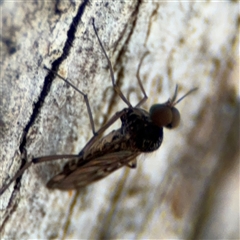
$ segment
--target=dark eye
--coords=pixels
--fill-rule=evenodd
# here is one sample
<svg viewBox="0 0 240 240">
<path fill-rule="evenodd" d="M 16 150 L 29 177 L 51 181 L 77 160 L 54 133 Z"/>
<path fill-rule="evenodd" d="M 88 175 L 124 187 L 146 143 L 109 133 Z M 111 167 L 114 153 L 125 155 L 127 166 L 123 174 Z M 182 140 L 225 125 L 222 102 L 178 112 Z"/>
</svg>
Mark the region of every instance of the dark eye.
<svg viewBox="0 0 240 240">
<path fill-rule="evenodd" d="M 149 112 L 152 122 L 159 127 L 165 127 L 171 129 L 175 128 L 179 125 L 180 121 L 180 114 L 178 110 L 174 107 L 171 107 L 166 104 L 156 104 L 151 107 Z"/>
<path fill-rule="evenodd" d="M 172 111 L 170 107 L 165 104 L 156 104 L 151 107 L 149 112 L 150 116 L 150 118 L 155 125 L 159 127 L 163 127 L 167 126 L 172 123 Z"/>
</svg>

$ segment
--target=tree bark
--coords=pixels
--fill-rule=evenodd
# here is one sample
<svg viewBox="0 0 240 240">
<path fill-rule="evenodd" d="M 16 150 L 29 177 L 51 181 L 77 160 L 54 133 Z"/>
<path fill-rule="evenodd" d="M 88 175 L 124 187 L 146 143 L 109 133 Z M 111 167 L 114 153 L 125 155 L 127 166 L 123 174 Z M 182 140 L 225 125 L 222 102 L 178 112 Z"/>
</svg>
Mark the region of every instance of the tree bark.
<svg viewBox="0 0 240 240">
<path fill-rule="evenodd" d="M 239 81 L 238 42 L 239 16 L 237 2 L 207 3 L 181 2 L 172 3 L 161 2 L 127 1 L 105 2 L 86 1 L 65 1 L 3 2 L 1 6 L 2 18 L 2 52 L 0 100 L 0 141 L 1 181 L 0 188 L 6 184 L 25 163 L 23 153 L 26 148 L 29 162 L 32 157 L 56 154 L 78 154 L 92 134 L 84 98 L 80 94 L 43 68 L 44 65 L 70 81 L 88 96 L 97 130 L 116 112 L 126 107 L 117 94 L 113 91 L 107 62 L 100 48 L 92 26 L 93 16 L 100 37 L 113 65 L 117 83 L 134 106 L 143 96 L 136 80 L 137 65 L 145 52 L 149 52 L 142 65 L 140 72 L 144 87 L 149 99 L 143 107 L 148 110 L 152 104 L 167 101 L 173 94 L 177 82 L 179 86 L 179 97 L 194 87 L 198 87 L 198 91 L 189 96 L 177 105 L 182 117 L 181 125 L 175 130 L 164 130 L 164 142 L 155 154 L 145 154 L 138 159 L 138 166 L 136 170 L 122 169 L 82 191 L 63 192 L 58 190 L 49 190 L 45 186 L 49 179 L 61 170 L 65 161 L 56 161 L 34 165 L 29 169 L 0 196 L 0 225 L 1 239 L 27 239 L 32 238 L 53 239 L 108 239 L 112 238 L 133 239 L 153 238 L 158 239 L 174 238 L 178 239 L 239 238 L 238 217 L 239 185 L 238 179 L 239 173 Z"/>
</svg>

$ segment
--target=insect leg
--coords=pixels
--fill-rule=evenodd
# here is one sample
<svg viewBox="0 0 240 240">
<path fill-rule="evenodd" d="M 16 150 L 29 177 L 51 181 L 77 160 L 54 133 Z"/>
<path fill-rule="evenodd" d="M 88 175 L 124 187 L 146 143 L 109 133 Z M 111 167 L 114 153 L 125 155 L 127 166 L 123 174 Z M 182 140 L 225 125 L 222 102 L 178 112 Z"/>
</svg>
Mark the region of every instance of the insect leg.
<svg viewBox="0 0 240 240">
<path fill-rule="evenodd" d="M 32 159 L 32 163 L 36 164 L 39 163 L 55 160 L 58 160 L 70 158 L 72 159 L 76 158 L 80 158 L 80 156 L 75 154 L 76 155 L 72 154 L 68 154 L 64 155 L 55 155 L 43 156 L 37 157 Z"/>
<path fill-rule="evenodd" d="M 2 195 L 9 186 L 18 178 L 24 173 L 24 171 L 30 167 L 32 163 L 32 161 L 28 162 L 24 165 L 24 167 L 19 170 L 16 174 L 9 182 L 9 183 L 4 186 L 0 189 L 0 195 Z"/>
<path fill-rule="evenodd" d="M 31 161 L 26 163 L 16 174 L 10 181 L 10 182 L 0 189 L 0 195 L 2 195 L 9 186 L 18 178 L 33 164 L 36 164 L 49 161 L 56 160 L 64 159 L 69 158 L 73 159 L 75 158 L 77 159 L 81 157 L 78 155 L 51 155 L 49 156 L 37 157 L 32 159 Z"/>
<path fill-rule="evenodd" d="M 52 72 L 61 79 L 68 84 L 74 89 L 81 94 L 84 98 L 84 100 L 86 104 L 89 117 L 92 130 L 94 137 L 96 134 L 96 133 L 93 119 L 91 110 L 87 94 L 86 94 L 81 91 L 70 82 L 66 79 L 64 78 L 56 72 L 54 71 L 53 71 L 45 66 L 44 65 L 44 69 L 45 69 Z"/>
<path fill-rule="evenodd" d="M 142 92 L 144 96 L 135 107 L 140 107 L 148 98 L 147 94 L 146 93 L 142 84 L 142 82 L 140 76 L 140 69 L 143 61 L 147 54 L 148 56 L 149 52 L 146 52 L 141 59 L 139 64 L 138 67 L 136 76 L 140 87 Z"/>
<path fill-rule="evenodd" d="M 93 28 L 96 35 L 101 48 L 107 60 L 110 71 L 111 78 L 112 80 L 112 84 L 114 89 L 120 97 L 128 106 L 128 107 L 132 107 L 132 105 L 131 104 L 123 94 L 119 87 L 116 84 L 113 71 L 112 65 L 110 60 L 107 54 L 99 37 L 95 26 L 94 19 L 93 17 L 92 22 Z"/>
</svg>

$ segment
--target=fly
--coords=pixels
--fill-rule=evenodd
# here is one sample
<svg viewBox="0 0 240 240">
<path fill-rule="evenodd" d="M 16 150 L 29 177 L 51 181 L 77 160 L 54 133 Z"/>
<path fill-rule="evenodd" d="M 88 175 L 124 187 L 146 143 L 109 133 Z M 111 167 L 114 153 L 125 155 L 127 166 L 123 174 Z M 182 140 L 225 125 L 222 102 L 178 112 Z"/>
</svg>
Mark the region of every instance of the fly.
<svg viewBox="0 0 240 240">
<path fill-rule="evenodd" d="M 138 102 L 136 106 L 132 106 L 116 84 L 115 81 L 112 65 L 99 37 L 93 19 L 92 24 L 95 33 L 103 53 L 107 60 L 109 68 L 113 87 L 122 100 L 127 104 L 127 108 L 115 113 L 105 125 L 96 132 L 87 95 L 82 92 L 67 80 L 56 73 L 53 73 L 70 85 L 84 97 L 89 115 L 93 136 L 87 143 L 78 155 L 56 155 L 37 157 L 26 163 L 16 174 L 0 191 L 0 195 L 9 187 L 12 182 L 22 175 L 24 171 L 34 164 L 66 158 L 71 159 L 65 165 L 62 171 L 51 179 L 47 184 L 47 188 L 66 190 L 77 189 L 82 188 L 94 182 L 104 178 L 121 167 L 126 166 L 132 168 L 137 168 L 137 163 L 136 158 L 142 153 L 152 152 L 156 150 L 160 147 L 163 140 L 163 127 L 171 129 L 175 128 L 179 125 L 180 119 L 180 113 L 174 106 L 188 95 L 198 88 L 195 88 L 186 93 L 184 96 L 177 100 L 178 88 L 177 85 L 173 97 L 163 104 L 156 104 L 152 106 L 148 112 L 139 107 L 147 100 L 148 97 L 143 87 L 139 74 L 141 65 L 146 54 L 141 59 L 138 67 L 136 76 L 141 90 L 143 94 L 143 98 Z M 120 118 L 122 124 L 120 128 L 111 132 L 102 138 L 100 137 L 105 131 L 109 127 Z"/>
</svg>

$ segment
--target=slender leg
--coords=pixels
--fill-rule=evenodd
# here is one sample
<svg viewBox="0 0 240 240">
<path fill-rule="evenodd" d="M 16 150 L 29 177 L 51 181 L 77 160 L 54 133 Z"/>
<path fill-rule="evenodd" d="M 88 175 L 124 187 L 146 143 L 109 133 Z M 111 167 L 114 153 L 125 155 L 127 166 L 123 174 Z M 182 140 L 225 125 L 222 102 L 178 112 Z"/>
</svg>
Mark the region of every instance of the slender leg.
<svg viewBox="0 0 240 240">
<path fill-rule="evenodd" d="M 131 108 L 132 106 L 131 104 L 126 98 L 123 94 L 120 89 L 116 84 L 113 71 L 112 65 L 110 60 L 107 54 L 99 37 L 95 26 L 94 19 L 93 17 L 92 22 L 93 28 L 97 37 L 98 41 L 103 52 L 107 60 L 110 71 L 110 73 L 111 77 L 114 90 L 117 92 L 120 97 L 128 106 L 129 107 Z"/>
<path fill-rule="evenodd" d="M 86 104 L 89 117 L 92 130 L 93 134 L 94 135 L 98 134 L 96 133 L 93 119 L 91 110 L 87 94 L 86 94 L 81 91 L 70 82 L 57 73 L 49 69 L 45 66 L 44 65 L 44 69 L 48 69 L 46 70 L 51 71 L 57 76 L 72 87 L 73 88 L 83 96 Z"/>
<path fill-rule="evenodd" d="M 0 189 L 0 195 L 2 195 L 5 191 L 12 183 L 13 182 L 22 175 L 25 171 L 26 170 L 32 165 L 32 161 L 28 162 L 16 173 L 16 174 L 9 182 L 9 183 L 4 186 Z"/>
<path fill-rule="evenodd" d="M 9 182 L 9 183 L 4 186 L 0 189 L 0 197 L 5 191 L 12 183 L 13 182 L 23 174 L 25 170 L 26 170 L 32 165 L 32 161 L 28 162 L 15 174 L 15 175 Z M 23 159 L 27 159 L 27 152 L 25 148 L 23 150 L 23 155 L 24 155 Z"/>
<path fill-rule="evenodd" d="M 146 93 L 142 84 L 142 82 L 140 76 L 140 69 L 143 61 L 147 54 L 148 56 L 149 52 L 146 52 L 141 59 L 140 63 L 139 63 L 136 76 L 138 81 L 138 83 L 144 96 L 135 107 L 140 107 L 148 98 L 147 94 Z"/>
</svg>

